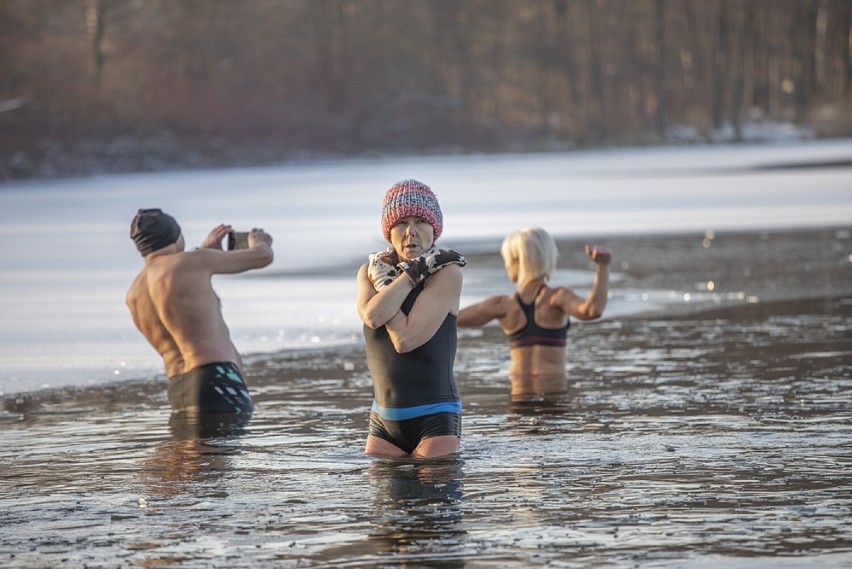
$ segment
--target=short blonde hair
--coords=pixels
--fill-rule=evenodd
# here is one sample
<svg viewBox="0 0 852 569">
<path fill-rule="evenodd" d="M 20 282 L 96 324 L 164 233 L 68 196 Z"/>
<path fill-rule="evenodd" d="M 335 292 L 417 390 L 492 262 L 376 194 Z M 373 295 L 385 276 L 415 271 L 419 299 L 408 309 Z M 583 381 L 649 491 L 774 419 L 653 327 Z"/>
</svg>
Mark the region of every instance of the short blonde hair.
<svg viewBox="0 0 852 569">
<path fill-rule="evenodd" d="M 529 282 L 542 277 L 549 281 L 555 270 L 558 257 L 558 251 L 554 240 L 545 230 L 537 227 L 529 227 L 509 234 L 503 241 L 500 252 L 506 264 L 516 261 L 518 265 L 518 278 L 517 283 L 520 287 Z"/>
</svg>

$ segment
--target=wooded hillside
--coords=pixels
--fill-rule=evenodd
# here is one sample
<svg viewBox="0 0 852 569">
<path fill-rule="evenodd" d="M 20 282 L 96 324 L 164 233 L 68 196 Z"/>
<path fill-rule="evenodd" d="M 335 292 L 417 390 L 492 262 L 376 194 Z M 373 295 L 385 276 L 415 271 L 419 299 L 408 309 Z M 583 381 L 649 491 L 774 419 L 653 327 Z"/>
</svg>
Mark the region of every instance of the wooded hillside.
<svg viewBox="0 0 852 569">
<path fill-rule="evenodd" d="M 260 164 L 294 159 L 399 153 L 523 151 L 748 138 L 750 125 L 788 122 L 815 136 L 852 135 L 852 2 L 844 0 L 346 0 L 2 0 L 0 14 L 0 179 L 210 166 Z"/>
</svg>

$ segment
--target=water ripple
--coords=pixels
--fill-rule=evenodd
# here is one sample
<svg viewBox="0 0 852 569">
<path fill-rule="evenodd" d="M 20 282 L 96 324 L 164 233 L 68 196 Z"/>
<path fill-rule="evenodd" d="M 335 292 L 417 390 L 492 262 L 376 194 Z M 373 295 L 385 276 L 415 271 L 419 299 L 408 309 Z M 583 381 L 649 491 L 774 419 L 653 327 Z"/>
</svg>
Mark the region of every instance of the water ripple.
<svg viewBox="0 0 852 569">
<path fill-rule="evenodd" d="M 456 369 L 465 408 L 461 457 L 444 461 L 375 461 L 362 456 L 371 391 L 362 351 L 357 346 L 326 352 L 287 353 L 250 363 L 258 410 L 251 422 L 217 438 L 199 438 L 194 431 L 171 425 L 162 382 L 122 385 L 100 390 L 65 390 L 5 401 L 6 417 L 1 423 L 0 470 L 0 563 L 7 566 L 336 567 L 530 567 L 833 567 L 848 566 L 852 557 L 852 530 L 846 521 L 852 510 L 852 353 L 848 344 L 852 303 L 842 302 L 798 317 L 775 313 L 748 320 L 723 313 L 586 325 L 572 337 L 568 393 L 521 402 L 508 397 L 506 341 L 496 329 L 462 337 Z"/>
</svg>

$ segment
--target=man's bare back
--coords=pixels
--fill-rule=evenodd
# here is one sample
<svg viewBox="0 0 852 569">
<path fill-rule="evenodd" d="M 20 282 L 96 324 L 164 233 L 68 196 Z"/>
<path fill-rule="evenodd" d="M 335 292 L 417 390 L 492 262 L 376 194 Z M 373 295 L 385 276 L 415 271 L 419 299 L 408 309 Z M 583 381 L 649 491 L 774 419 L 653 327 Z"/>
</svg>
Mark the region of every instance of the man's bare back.
<svg viewBox="0 0 852 569">
<path fill-rule="evenodd" d="M 233 362 L 241 369 L 240 357 L 230 338 L 229 331 L 222 317 L 219 300 L 212 288 L 211 279 L 212 275 L 204 258 L 209 252 L 200 250 L 163 255 L 152 255 L 132 285 L 127 298 L 134 320 L 142 333 L 163 358 L 167 376 L 171 378 L 207 363 L 220 361 Z"/>
</svg>

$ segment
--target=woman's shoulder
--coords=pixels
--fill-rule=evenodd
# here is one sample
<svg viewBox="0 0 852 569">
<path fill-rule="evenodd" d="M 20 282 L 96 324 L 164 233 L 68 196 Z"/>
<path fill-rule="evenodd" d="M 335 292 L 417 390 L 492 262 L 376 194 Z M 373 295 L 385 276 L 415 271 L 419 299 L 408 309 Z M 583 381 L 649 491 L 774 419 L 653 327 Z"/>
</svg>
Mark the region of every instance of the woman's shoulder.
<svg viewBox="0 0 852 569">
<path fill-rule="evenodd" d="M 451 264 L 441 268 L 428 276 L 427 279 L 448 280 L 456 281 L 461 283 L 463 276 L 462 266 L 455 264 Z"/>
<path fill-rule="evenodd" d="M 506 315 L 516 311 L 520 313 L 521 308 L 518 302 L 518 297 L 516 293 L 511 294 L 499 294 L 488 297 L 487 301 L 491 303 L 502 315 Z"/>
</svg>

